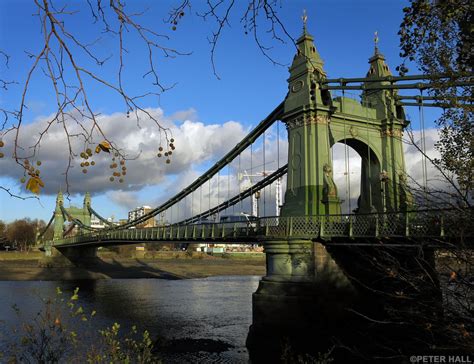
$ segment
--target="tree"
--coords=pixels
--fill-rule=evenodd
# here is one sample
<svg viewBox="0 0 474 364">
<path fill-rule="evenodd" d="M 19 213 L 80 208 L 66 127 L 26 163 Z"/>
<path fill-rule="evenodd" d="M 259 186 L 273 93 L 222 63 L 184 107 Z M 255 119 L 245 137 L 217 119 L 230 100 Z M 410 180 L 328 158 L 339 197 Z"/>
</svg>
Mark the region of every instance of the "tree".
<svg viewBox="0 0 474 364">
<path fill-rule="evenodd" d="M 473 62 L 472 43 L 472 2 L 465 0 L 411 0 L 410 6 L 404 9 L 404 18 L 399 30 L 400 40 L 401 56 L 411 61 L 415 61 L 419 69 L 426 74 L 446 74 L 451 77 L 445 82 L 431 81 L 433 87 L 430 91 L 430 95 L 445 108 L 442 116 L 436 121 L 440 137 L 436 147 L 440 153 L 440 159 L 434 159 L 424 155 L 439 171 L 443 180 L 453 187 L 454 194 L 442 189 L 427 189 L 418 184 L 418 195 L 434 207 L 444 206 L 459 207 L 472 206 L 472 197 L 474 170 L 474 129 L 472 99 L 473 92 L 472 86 L 458 87 L 452 86 L 452 82 L 472 81 L 472 66 Z M 469 245 L 473 243 L 462 239 L 453 243 L 436 242 L 446 248 L 438 250 L 437 270 L 444 283 L 444 307 L 446 315 L 451 324 L 446 326 L 450 331 L 456 327 L 473 332 L 472 322 L 468 317 L 472 311 L 470 293 L 473 287 L 469 277 L 472 271 L 472 251 Z M 465 227 L 469 230 L 471 214 L 464 212 L 468 220 L 455 222 L 461 231 Z M 399 68 L 402 74 L 408 70 L 402 64 Z M 463 332 L 461 336 L 465 338 L 470 335 Z M 411 144 L 417 145 L 411 135 Z"/>
<path fill-rule="evenodd" d="M 0 220 L 0 237 L 3 237 L 5 235 L 6 225 L 4 221 L 2 220 Z"/>
<path fill-rule="evenodd" d="M 6 236 L 8 240 L 15 243 L 19 245 L 22 250 L 27 248 L 35 243 L 36 233 L 40 226 L 45 226 L 44 221 L 32 220 L 28 218 L 16 220 L 8 224 L 6 231 Z"/>
<path fill-rule="evenodd" d="M 451 77 L 446 81 L 433 80 L 430 93 L 444 108 L 444 114 L 435 122 L 440 129 L 440 138 L 436 146 L 441 155 L 440 159 L 434 160 L 435 165 L 453 174 L 459 187 L 460 199 L 463 205 L 469 205 L 473 187 L 474 167 L 474 127 L 472 99 L 473 91 L 472 86 L 468 84 L 464 87 L 454 87 L 451 82 L 472 81 L 472 66 L 474 62 L 472 48 L 472 3 L 468 0 L 411 0 L 410 6 L 404 9 L 404 18 L 399 30 L 400 40 L 401 56 L 411 61 L 415 61 L 421 71 L 427 75 L 440 74 L 446 74 Z M 408 70 L 403 63 L 398 69 L 403 74 Z"/>
<path fill-rule="evenodd" d="M 251 33 L 263 55 L 275 63 L 261 38 L 261 34 L 270 33 L 273 39 L 281 41 L 285 38 L 292 40 L 278 16 L 279 0 L 247 1 L 244 14 L 239 14 L 234 0 L 208 1 L 202 13 L 192 13 L 192 0 L 180 0 L 175 7 L 170 7 L 167 18 L 153 29 L 142 22 L 140 17 L 152 10 L 143 9 L 138 11 L 135 4 L 126 3 L 122 0 L 87 0 L 83 7 L 73 2 L 49 0 L 34 0 L 42 38 L 38 51 L 27 51 L 32 63 L 26 74 L 17 108 L 13 110 L 0 108 L 4 118 L 0 131 L 0 149 L 5 145 L 7 135 L 12 146 L 12 157 L 25 173 L 21 180 L 31 192 L 38 194 L 44 185 L 40 175 L 41 161 L 34 161 L 51 125 L 59 124 L 63 127 L 65 146 L 70 154 L 65 169 L 67 191 L 69 191 L 68 174 L 72 165 L 80 163 L 83 174 L 95 163 L 90 160 L 94 152 L 107 152 L 112 165 L 120 166 L 121 170 L 113 173 L 109 180 L 123 182 L 126 174 L 126 161 L 139 157 L 127 155 L 121 142 L 110 138 L 100 120 L 100 114 L 90 96 L 90 90 L 97 87 L 113 94 L 120 100 L 129 118 L 134 119 L 138 128 L 142 120 L 151 120 L 155 123 L 159 136 L 155 154 L 159 158 L 164 157 L 166 163 L 170 163 L 175 146 L 171 132 L 148 110 L 149 100 L 158 97 L 174 85 L 165 84 L 160 77 L 159 67 L 164 58 L 170 58 L 190 54 L 176 49 L 169 45 L 168 30 L 175 31 L 184 17 L 193 16 L 213 23 L 215 27 L 209 37 L 212 71 L 218 77 L 214 58 L 220 38 L 232 17 L 238 17 L 246 33 Z M 50 81 L 50 89 L 45 91 L 54 94 L 56 110 L 41 132 L 33 145 L 20 145 L 20 132 L 25 123 L 26 99 L 29 91 L 38 76 Z M 131 76 L 126 65 L 128 54 L 127 46 L 133 42 L 140 42 L 144 50 L 146 69 L 142 77 L 149 80 L 149 88 L 136 93 L 131 91 L 126 79 Z M 100 33 L 93 39 L 88 39 L 70 26 L 71 18 L 77 17 L 79 12 L 88 12 L 89 26 L 99 28 Z M 100 39 L 107 37 L 115 41 L 116 47 L 114 53 L 108 54 L 101 49 Z M 6 90 L 19 81 L 7 79 L 3 75 L 0 79 L 0 87 Z M 11 58 L 5 50 L 0 49 L 0 57 L 7 69 Z M 117 69 L 112 75 L 107 73 L 105 65 L 111 65 Z M 78 151 L 74 146 L 73 140 L 79 140 L 84 147 Z M 0 151 L 0 159 L 5 154 Z M 268 29 L 260 30 L 264 26 Z"/>
</svg>

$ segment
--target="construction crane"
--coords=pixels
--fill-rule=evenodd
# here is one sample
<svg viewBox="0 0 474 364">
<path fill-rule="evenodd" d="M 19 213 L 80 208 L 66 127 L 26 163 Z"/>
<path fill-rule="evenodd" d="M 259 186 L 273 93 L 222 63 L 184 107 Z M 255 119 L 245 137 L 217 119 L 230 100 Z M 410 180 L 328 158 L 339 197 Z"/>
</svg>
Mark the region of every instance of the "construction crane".
<svg viewBox="0 0 474 364">
<path fill-rule="evenodd" d="M 264 178 L 269 175 L 275 171 L 267 171 L 257 172 L 254 174 L 249 174 L 245 169 L 243 173 L 239 173 L 238 177 L 240 184 L 240 190 L 241 192 L 248 189 L 252 187 L 254 183 L 251 178 L 263 177 Z M 275 182 L 276 191 L 275 192 L 275 203 L 276 207 L 275 216 L 279 216 L 282 203 L 282 182 L 280 176 Z M 258 201 L 260 197 L 260 191 L 256 191 L 251 195 L 252 209 L 252 215 L 258 217 L 259 215 L 259 206 Z"/>
</svg>

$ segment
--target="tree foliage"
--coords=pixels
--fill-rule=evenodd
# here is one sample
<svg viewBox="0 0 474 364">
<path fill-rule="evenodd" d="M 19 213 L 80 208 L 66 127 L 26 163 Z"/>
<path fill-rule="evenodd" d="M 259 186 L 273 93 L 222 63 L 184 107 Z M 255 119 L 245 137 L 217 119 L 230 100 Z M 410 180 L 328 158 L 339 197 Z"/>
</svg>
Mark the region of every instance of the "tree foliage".
<svg viewBox="0 0 474 364">
<path fill-rule="evenodd" d="M 10 223 L 5 223 L 0 220 L 0 236 L 4 236 L 7 240 L 20 246 L 22 249 L 35 244 L 37 234 L 45 229 L 46 223 L 42 220 L 35 219 L 33 220 L 29 218 L 25 218 L 21 219 L 18 219 Z M 47 240 L 52 238 L 52 229 L 50 228 L 45 232 L 44 236 Z"/>
<path fill-rule="evenodd" d="M 0 349 L 1 360 L 3 353 L 8 363 L 133 363 L 144 364 L 161 363 L 160 359 L 153 353 L 154 345 L 147 330 L 140 334 L 134 325 L 128 333 L 121 333 L 119 324 L 115 323 L 110 327 L 100 330 L 96 333 L 85 325 L 95 318 L 96 311 L 87 312 L 79 303 L 78 287 L 69 298 L 58 286 L 55 297 L 43 298 L 37 313 L 33 318 L 27 318 L 16 304 L 12 307 L 17 315 L 19 323 L 13 330 L 10 343 Z"/>
<path fill-rule="evenodd" d="M 415 60 L 422 71 L 428 73 L 453 73 L 472 72 L 472 3 L 468 0 L 411 0 L 411 6 L 404 8 L 404 18 L 399 31 L 400 38 L 401 56 Z"/>
<path fill-rule="evenodd" d="M 433 97 L 444 106 L 443 115 L 435 122 L 440 130 L 440 138 L 436 145 L 441 157 L 434 161 L 437 165 L 453 174 L 459 186 L 464 204 L 469 204 L 469 195 L 473 189 L 474 165 L 474 130 L 472 98 L 474 89 L 467 82 L 472 82 L 472 66 L 473 62 L 472 39 L 472 22 L 473 6 L 470 0 L 411 0 L 410 6 L 404 9 L 404 18 L 399 31 L 400 39 L 401 56 L 411 61 L 415 61 L 421 71 L 426 74 L 443 74 L 451 76 L 445 81 L 433 80 L 432 84 L 433 88 L 430 92 Z M 464 87 L 453 87 L 453 81 L 467 83 Z M 398 68 L 402 74 L 408 71 L 404 63 Z"/>
<path fill-rule="evenodd" d="M 5 234 L 6 229 L 6 225 L 4 221 L 2 220 L 0 220 L 0 237 L 4 236 Z"/>
</svg>

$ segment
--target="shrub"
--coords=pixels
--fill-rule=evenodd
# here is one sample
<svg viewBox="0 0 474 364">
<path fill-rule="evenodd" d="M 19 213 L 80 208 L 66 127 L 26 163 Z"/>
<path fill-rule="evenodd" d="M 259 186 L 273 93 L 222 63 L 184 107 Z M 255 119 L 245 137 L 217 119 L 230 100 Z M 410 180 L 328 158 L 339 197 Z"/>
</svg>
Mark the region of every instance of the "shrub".
<svg viewBox="0 0 474 364">
<path fill-rule="evenodd" d="M 8 363 L 49 363 L 53 364 L 67 362 L 84 362 L 84 358 L 87 358 L 87 363 L 136 363 L 141 364 L 160 363 L 159 359 L 153 352 L 153 343 L 147 330 L 140 335 L 134 325 L 128 335 L 119 335 L 120 324 L 114 323 L 111 327 L 96 331 L 98 338 L 92 345 L 88 345 L 90 341 L 90 331 L 83 327 L 77 332 L 70 328 L 85 324 L 97 314 L 94 310 L 88 313 L 77 303 L 79 287 L 75 289 L 71 297 L 66 298 L 61 289 L 57 287 L 56 296 L 52 298 L 42 299 L 43 306 L 34 319 L 27 323 L 22 321 L 22 315 L 19 307 L 14 304 L 13 308 L 21 323 L 15 328 L 13 337 L 19 337 L 19 342 L 12 342 L 7 349 L 6 353 L 0 353 L 0 359 L 6 358 Z M 86 333 L 83 338 L 80 332 Z"/>
</svg>

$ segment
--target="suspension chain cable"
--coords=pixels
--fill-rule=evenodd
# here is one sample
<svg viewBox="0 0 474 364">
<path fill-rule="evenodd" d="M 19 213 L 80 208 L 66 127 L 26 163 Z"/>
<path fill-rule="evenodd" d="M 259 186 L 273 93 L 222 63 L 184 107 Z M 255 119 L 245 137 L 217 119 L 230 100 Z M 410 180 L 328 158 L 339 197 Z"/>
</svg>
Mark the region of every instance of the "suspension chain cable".
<svg viewBox="0 0 474 364">
<path fill-rule="evenodd" d="M 220 178 L 219 180 L 220 174 L 220 169 L 217 173 L 217 204 L 219 207 L 219 202 L 220 186 Z M 217 210 L 217 217 L 219 220 L 220 216 L 220 212 L 218 208 Z"/>
<path fill-rule="evenodd" d="M 271 174 L 263 180 L 259 181 L 255 184 L 254 188 L 250 187 L 244 191 L 233 197 L 228 201 L 223 202 L 220 206 L 216 206 L 198 215 L 183 221 L 178 222 L 178 224 L 187 224 L 198 221 L 201 219 L 209 216 L 216 213 L 216 210 L 235 204 L 239 203 L 240 199 L 250 197 L 252 194 L 252 189 L 259 190 L 271 184 L 283 175 L 287 173 L 287 169 L 288 165 L 286 164 L 276 171 Z"/>
<path fill-rule="evenodd" d="M 266 132 L 264 132 L 263 135 L 263 149 L 262 147 L 263 153 L 263 175 L 265 179 L 266 171 L 266 160 L 265 156 L 266 152 L 266 145 L 265 147 L 266 141 Z M 266 206 L 266 188 L 263 188 L 263 216 L 265 216 Z M 262 214 L 260 211 L 260 215 L 262 216 Z"/>
<path fill-rule="evenodd" d="M 422 172 L 423 184 L 424 200 L 425 206 L 427 203 L 427 164 L 426 147 L 425 130 L 424 117 L 423 96 L 423 92 L 424 91 L 420 90 L 420 99 L 419 112 L 421 132 L 421 137 L 422 159 Z"/>
<path fill-rule="evenodd" d="M 65 209 L 63 205 L 60 205 L 60 206 L 64 221 L 70 221 L 75 224 L 86 230 L 93 231 L 102 230 L 99 228 L 94 228 L 83 223 L 79 219 L 75 218 Z"/>
<path fill-rule="evenodd" d="M 279 126 L 280 122 L 279 120 L 275 123 L 277 123 L 277 169 L 281 168 L 280 167 L 280 130 Z"/>
<path fill-rule="evenodd" d="M 284 110 L 284 100 L 239 143 L 230 151 L 187 187 L 183 189 L 175 195 L 163 203 L 146 214 L 125 224 L 110 229 L 126 229 L 143 222 L 167 209 L 192 191 L 197 189 L 214 176 L 218 170 L 222 169 L 227 163 L 235 158 L 258 138 L 261 134 L 275 122 L 279 120 Z"/>
<path fill-rule="evenodd" d="M 372 196 L 372 175 L 371 156 L 371 152 L 369 144 L 370 139 L 369 132 L 368 111 L 366 108 L 366 135 L 367 151 L 368 173 L 368 180 L 369 204 L 369 208 L 368 212 L 372 212 L 372 203 L 373 205 Z"/>
<path fill-rule="evenodd" d="M 48 223 L 39 235 L 38 234 L 37 240 L 40 240 L 46 232 L 52 223 L 54 219 L 55 216 L 54 211 L 52 215 L 52 216 L 49 221 Z"/>
<path fill-rule="evenodd" d="M 250 170 L 249 174 L 250 175 L 252 175 L 253 171 L 253 142 L 250 146 Z M 253 216 L 253 203 L 254 199 L 253 184 L 251 180 L 251 177 L 249 176 L 249 179 L 251 184 L 251 196 L 250 200 L 251 206 L 251 213 Z M 258 214 L 258 211 L 257 212 Z"/>
<path fill-rule="evenodd" d="M 227 172 L 228 176 L 227 181 L 227 200 L 231 199 L 230 198 L 230 175 L 231 171 L 230 166 L 231 163 L 230 162 L 227 166 Z"/>
<path fill-rule="evenodd" d="M 348 147 L 347 142 L 346 125 L 345 110 L 342 110 L 343 118 L 344 141 L 344 166 L 345 182 L 346 186 L 345 191 L 345 195 L 347 203 L 348 203 L 349 213 L 351 212 L 350 199 L 350 181 L 349 177 L 348 156 Z M 344 107 L 345 90 L 342 90 L 342 104 Z"/>
<path fill-rule="evenodd" d="M 281 193 L 282 186 L 281 181 L 281 177 L 278 178 L 276 182 L 275 191 L 275 201 L 277 206 L 276 207 L 276 215 L 279 216 L 280 214 L 280 207 L 282 204 L 282 197 L 280 191 Z M 279 120 L 275 123 L 277 123 L 277 171 L 280 167 L 280 122 Z"/>
<path fill-rule="evenodd" d="M 241 169 L 241 154 L 243 153 L 240 153 L 239 156 L 238 176 L 237 176 L 239 181 L 238 185 L 239 191 L 239 197 L 240 207 L 240 211 L 243 211 L 243 202 L 241 198 L 240 191 L 240 178 L 242 174 Z"/>
</svg>

